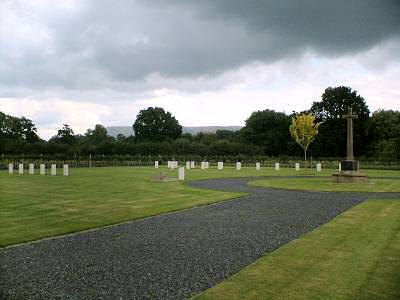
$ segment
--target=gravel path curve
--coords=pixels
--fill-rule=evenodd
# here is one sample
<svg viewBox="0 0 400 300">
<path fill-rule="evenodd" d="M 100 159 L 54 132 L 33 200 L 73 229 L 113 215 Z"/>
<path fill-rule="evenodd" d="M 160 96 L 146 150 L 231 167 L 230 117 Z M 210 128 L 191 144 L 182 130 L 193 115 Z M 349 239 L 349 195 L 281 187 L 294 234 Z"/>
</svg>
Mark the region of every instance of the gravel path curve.
<svg viewBox="0 0 400 300">
<path fill-rule="evenodd" d="M 261 256 L 329 221 L 337 215 L 368 198 L 400 198 L 400 193 L 381 194 L 335 193 L 280 190 L 247 186 L 247 182 L 255 178 L 236 178 L 234 179 L 218 179 L 190 182 L 190 186 L 222 190 L 248 192 L 247 196 L 237 199 L 169 214 L 152 217 L 115 226 L 69 236 L 27 244 L 0 250 L 0 298 L 9 299 L 185 299 L 212 286 L 243 268 Z"/>
</svg>

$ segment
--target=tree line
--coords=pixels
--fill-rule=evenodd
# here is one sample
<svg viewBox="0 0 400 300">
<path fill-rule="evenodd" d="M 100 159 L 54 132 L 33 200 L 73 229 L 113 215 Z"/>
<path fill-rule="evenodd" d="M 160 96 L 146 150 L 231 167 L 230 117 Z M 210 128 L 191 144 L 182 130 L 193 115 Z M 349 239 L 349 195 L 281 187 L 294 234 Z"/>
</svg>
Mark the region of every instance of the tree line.
<svg viewBox="0 0 400 300">
<path fill-rule="evenodd" d="M 193 155 L 205 157 L 223 155 L 252 157 L 257 155 L 302 157 L 303 152 L 291 135 L 289 129 L 295 116 L 299 113 L 314 114 L 316 122 L 323 122 L 314 141 L 307 150 L 311 157 L 344 157 L 346 153 L 346 122 L 341 116 L 347 113 L 348 107 L 352 107 L 353 111 L 358 117 L 354 124 L 355 156 L 391 160 L 400 160 L 400 111 L 380 110 L 371 113 L 363 97 L 349 87 L 341 86 L 327 88 L 322 95 L 320 101 L 314 101 L 309 110 L 287 114 L 269 109 L 253 112 L 246 121 L 244 127 L 238 131 L 219 130 L 215 133 L 182 134 L 182 128 L 178 121 L 168 112 L 161 108 L 153 107 L 140 111 L 133 125 L 134 136 L 119 135 L 115 138 L 108 135 L 105 127 L 99 124 L 82 135 L 76 134 L 68 124 L 64 124 L 48 142 L 37 136 L 37 129 L 33 122 L 25 117 L 19 118 L 0 112 L 0 153 L 7 155 L 32 154 L 56 155 L 61 154 L 69 157 L 92 154 L 97 155 Z"/>
</svg>

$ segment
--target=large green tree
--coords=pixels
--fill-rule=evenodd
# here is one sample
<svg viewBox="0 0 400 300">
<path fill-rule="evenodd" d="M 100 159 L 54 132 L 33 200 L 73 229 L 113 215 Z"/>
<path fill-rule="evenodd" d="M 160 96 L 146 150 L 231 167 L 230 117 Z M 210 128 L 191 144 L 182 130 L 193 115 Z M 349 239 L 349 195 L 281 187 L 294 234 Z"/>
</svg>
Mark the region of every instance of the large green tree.
<svg viewBox="0 0 400 300">
<path fill-rule="evenodd" d="M 50 142 L 62 143 L 64 144 L 73 145 L 76 141 L 73 130 L 68 124 L 63 124 L 63 126 L 62 128 L 58 130 L 57 135 L 52 137 L 50 140 Z"/>
<path fill-rule="evenodd" d="M 182 133 L 182 127 L 176 119 L 172 115 L 170 112 L 166 112 L 163 108 L 155 107 L 151 107 L 140 111 L 133 126 L 135 136 L 138 141 L 162 141 L 170 139 L 176 139 L 180 137 Z"/>
<path fill-rule="evenodd" d="M 20 118 L 5 114 L 0 111 L 0 141 L 4 144 L 7 140 L 9 144 L 10 143 L 20 141 L 20 142 L 33 143 L 40 141 L 40 139 L 37 134 L 37 130 L 34 124 L 31 120 L 24 117 Z"/>
<path fill-rule="evenodd" d="M 369 141 L 367 132 L 370 112 L 363 97 L 357 94 L 357 91 L 353 90 L 349 87 L 343 86 L 337 87 L 329 87 L 323 92 L 320 102 L 312 102 L 311 112 L 316 115 L 318 121 L 324 121 L 324 126 L 322 126 L 316 139 L 311 148 L 312 153 L 316 156 L 329 156 L 342 157 L 346 156 L 347 121 L 342 119 L 342 115 L 346 114 L 350 106 L 354 113 L 358 115 L 358 119 L 354 121 L 354 153 L 358 156 L 367 154 Z"/>
<path fill-rule="evenodd" d="M 390 160 L 391 159 L 400 159 L 400 111 L 388 110 L 378 110 L 372 114 L 369 124 L 369 137 L 371 141 L 370 147 L 370 151 L 369 155 L 372 156 L 379 157 Z"/>
<path fill-rule="evenodd" d="M 79 152 L 94 154 L 111 154 L 113 150 L 115 139 L 111 136 L 108 135 L 107 130 L 104 126 L 100 124 L 96 124 L 94 129 L 88 129 L 84 137 L 81 141 Z"/>
<path fill-rule="evenodd" d="M 242 128 L 240 133 L 244 141 L 256 145 L 261 146 L 265 154 L 277 156 L 278 155 L 286 154 L 291 140 L 290 136 L 289 127 L 291 123 L 291 118 L 284 113 L 273 111 L 275 110 L 266 110 L 253 112 L 250 117 L 246 121 L 246 126 Z"/>
<path fill-rule="evenodd" d="M 107 133 L 107 129 L 102 125 L 100 124 L 96 124 L 94 129 L 88 129 L 85 135 L 86 138 L 93 144 L 98 144 L 107 140 L 110 138 Z"/>
</svg>

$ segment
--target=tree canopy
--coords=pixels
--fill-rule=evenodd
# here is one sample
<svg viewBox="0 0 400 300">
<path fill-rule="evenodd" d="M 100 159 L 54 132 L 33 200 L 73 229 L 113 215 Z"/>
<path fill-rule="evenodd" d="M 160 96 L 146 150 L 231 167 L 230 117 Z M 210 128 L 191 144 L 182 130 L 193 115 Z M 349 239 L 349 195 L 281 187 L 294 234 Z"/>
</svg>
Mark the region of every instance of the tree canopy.
<svg viewBox="0 0 400 300">
<path fill-rule="evenodd" d="M 377 154 L 379 157 L 386 158 L 393 158 L 400 159 L 400 112 L 391 110 L 379 110 L 374 112 L 369 123 L 369 137 L 371 142 L 370 145 L 370 154 L 375 155 Z"/>
<path fill-rule="evenodd" d="M 37 134 L 37 130 L 35 126 L 31 120 L 24 117 L 20 118 L 5 114 L 0 111 L 0 150 L 3 152 L 7 152 L 7 150 L 16 149 L 20 149 L 21 143 L 33 143 L 41 141 Z"/>
<path fill-rule="evenodd" d="M 289 128 L 292 136 L 299 145 L 303 148 L 304 152 L 304 160 L 307 161 L 307 151 L 309 146 L 317 135 L 318 133 L 318 128 L 323 122 L 315 123 L 315 115 L 307 114 L 303 114 L 299 115 L 295 115 L 292 120 L 292 123 Z"/>
<path fill-rule="evenodd" d="M 246 126 L 241 130 L 241 134 L 244 141 L 256 145 L 261 146 L 267 155 L 279 155 L 282 153 L 286 153 L 290 142 L 290 137 L 289 128 L 291 119 L 286 114 L 267 109 L 267 110 L 253 112 L 250 117 L 246 121 Z"/>
<path fill-rule="evenodd" d="M 63 126 L 62 128 L 58 130 L 57 135 L 51 138 L 50 141 L 51 142 L 55 142 L 62 143 L 70 145 L 73 145 L 76 141 L 73 130 L 68 124 L 63 124 Z"/>
<path fill-rule="evenodd" d="M 328 87 L 321 96 L 321 101 L 313 103 L 310 111 L 316 115 L 318 121 L 323 121 L 324 125 L 321 129 L 317 138 L 312 147 L 312 151 L 318 153 L 328 156 L 340 157 L 345 156 L 346 152 L 347 123 L 342 119 L 342 115 L 346 114 L 350 106 L 354 113 L 358 115 L 358 120 L 354 122 L 354 133 L 355 155 L 366 155 L 368 139 L 367 133 L 369 117 L 370 112 L 363 97 L 349 87 L 341 86 L 334 88 Z"/>
<path fill-rule="evenodd" d="M 151 107 L 140 111 L 133 126 L 135 136 L 138 141 L 164 141 L 170 139 L 176 139 L 180 137 L 182 133 L 182 127 L 176 119 L 172 115 L 170 112 L 166 112 L 163 108 L 155 107 Z"/>
</svg>

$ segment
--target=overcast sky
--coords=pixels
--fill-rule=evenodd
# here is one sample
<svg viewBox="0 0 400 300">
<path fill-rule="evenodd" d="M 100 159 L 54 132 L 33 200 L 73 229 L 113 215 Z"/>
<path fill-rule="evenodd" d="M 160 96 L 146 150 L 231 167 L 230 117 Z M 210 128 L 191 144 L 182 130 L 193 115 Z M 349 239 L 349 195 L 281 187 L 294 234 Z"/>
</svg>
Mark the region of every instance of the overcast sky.
<svg viewBox="0 0 400 300">
<path fill-rule="evenodd" d="M 182 125 L 242 125 L 254 110 L 272 109 L 289 113 L 308 109 L 313 101 L 318 101 L 326 86 L 345 85 L 357 90 L 366 100 L 370 110 L 385 109 L 400 109 L 400 0 L 338 0 L 332 1 L 310 0 L 266 0 L 262 1 L 224 0 L 63 0 L 0 0 L 0 111 L 17 116 L 25 116 L 33 120 L 41 137 L 50 138 L 65 123 L 70 124 L 76 133 L 82 133 L 97 123 L 107 126 L 132 124 L 140 110 L 152 106 L 160 106 L 174 114 Z"/>
</svg>

